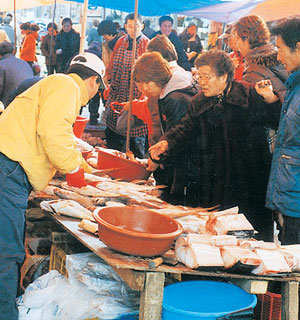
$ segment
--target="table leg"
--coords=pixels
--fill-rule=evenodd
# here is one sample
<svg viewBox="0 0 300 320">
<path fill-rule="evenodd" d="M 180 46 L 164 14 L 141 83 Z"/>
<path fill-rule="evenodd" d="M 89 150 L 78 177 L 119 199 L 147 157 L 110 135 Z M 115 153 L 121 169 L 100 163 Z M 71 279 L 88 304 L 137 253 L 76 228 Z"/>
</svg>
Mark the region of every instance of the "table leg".
<svg viewBox="0 0 300 320">
<path fill-rule="evenodd" d="M 281 319 L 284 320 L 297 320 L 298 318 L 299 306 L 299 296 L 298 292 L 299 284 L 298 282 L 294 282 L 290 281 L 292 282 L 283 282 L 282 285 L 282 291 L 281 312 Z"/>
<path fill-rule="evenodd" d="M 160 272 L 146 272 L 146 279 L 144 289 L 141 294 L 140 303 L 139 320 L 157 320 L 161 319 L 162 305 L 163 294 L 165 274 Z"/>
</svg>

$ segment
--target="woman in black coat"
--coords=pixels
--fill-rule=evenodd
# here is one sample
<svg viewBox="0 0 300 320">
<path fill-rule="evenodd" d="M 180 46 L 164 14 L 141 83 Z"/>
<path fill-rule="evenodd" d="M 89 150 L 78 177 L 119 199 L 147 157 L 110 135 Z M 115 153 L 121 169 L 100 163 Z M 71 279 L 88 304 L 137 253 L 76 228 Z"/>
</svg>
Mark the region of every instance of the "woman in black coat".
<svg viewBox="0 0 300 320">
<path fill-rule="evenodd" d="M 62 21 L 62 30 L 58 34 L 56 38 L 55 51 L 56 51 L 58 67 L 58 72 L 65 73 L 69 66 L 69 63 L 72 58 L 79 53 L 80 43 L 80 35 L 72 27 L 72 20 L 69 18 L 64 18 Z"/>
<path fill-rule="evenodd" d="M 187 141 L 193 140 L 197 142 L 197 147 L 191 154 L 196 165 L 194 189 L 189 190 L 194 205 L 205 207 L 210 207 L 218 205 L 222 208 L 239 205 L 240 212 L 245 214 L 248 219 L 259 233 L 259 238 L 268 241 L 273 241 L 273 223 L 271 213 L 264 205 L 271 160 L 267 142 L 264 138 L 265 125 L 276 129 L 279 121 L 281 102 L 273 92 L 270 80 L 263 80 L 257 83 L 254 88 L 245 83 L 233 81 L 234 69 L 232 60 L 224 51 L 212 51 L 203 54 L 195 62 L 199 75 L 199 83 L 202 89 L 201 93 L 194 97 L 192 105 L 185 116 L 176 127 L 168 131 L 160 142 L 150 148 L 151 159 L 159 160 L 161 154 L 165 154 L 165 158 L 178 154 Z"/>
</svg>

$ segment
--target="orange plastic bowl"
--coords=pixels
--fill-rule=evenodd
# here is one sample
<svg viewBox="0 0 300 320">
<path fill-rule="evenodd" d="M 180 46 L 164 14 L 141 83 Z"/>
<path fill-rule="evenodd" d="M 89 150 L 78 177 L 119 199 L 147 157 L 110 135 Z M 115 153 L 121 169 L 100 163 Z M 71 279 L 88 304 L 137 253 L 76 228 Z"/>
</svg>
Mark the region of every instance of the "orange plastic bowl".
<svg viewBox="0 0 300 320">
<path fill-rule="evenodd" d="M 115 179 L 120 179 L 124 181 L 143 180 L 147 180 L 152 172 L 146 170 L 146 166 L 142 164 L 123 158 L 117 156 L 107 152 L 101 150 L 97 150 L 98 152 L 98 169 L 115 169 L 108 173 L 109 176 Z"/>
<path fill-rule="evenodd" d="M 167 216 L 147 210 L 141 207 L 125 206 L 127 207 L 111 207 L 97 208 L 93 214 L 95 219 L 98 223 L 98 229 L 99 239 L 111 248 L 117 251 L 128 254 L 147 257 L 160 255 L 169 250 L 173 243 L 175 238 L 181 234 L 183 230 L 180 224 L 175 220 Z"/>
</svg>

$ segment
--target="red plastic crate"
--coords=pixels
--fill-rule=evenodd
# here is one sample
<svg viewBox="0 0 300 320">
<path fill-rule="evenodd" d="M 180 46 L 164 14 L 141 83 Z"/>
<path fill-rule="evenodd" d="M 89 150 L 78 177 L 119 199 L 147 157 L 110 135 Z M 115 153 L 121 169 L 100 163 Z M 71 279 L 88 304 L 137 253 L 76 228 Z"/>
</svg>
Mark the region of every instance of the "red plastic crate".
<svg viewBox="0 0 300 320">
<path fill-rule="evenodd" d="M 256 319 L 259 320 L 281 320 L 281 294 L 271 293 L 273 292 L 268 292 L 265 294 L 261 295 L 257 295 L 258 301 L 257 300 L 256 313 Z"/>
</svg>

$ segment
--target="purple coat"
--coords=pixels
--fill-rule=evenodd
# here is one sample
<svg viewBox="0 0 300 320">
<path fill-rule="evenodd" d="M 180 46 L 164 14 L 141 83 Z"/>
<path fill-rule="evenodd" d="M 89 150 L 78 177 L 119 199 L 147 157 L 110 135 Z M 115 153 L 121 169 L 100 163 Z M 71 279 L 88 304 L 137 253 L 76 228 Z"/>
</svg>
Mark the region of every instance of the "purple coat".
<svg viewBox="0 0 300 320">
<path fill-rule="evenodd" d="M 15 57 L 11 52 L 7 54 L 3 55 L 0 61 L 0 101 L 5 105 L 12 91 L 18 87 L 20 83 L 29 78 L 33 77 L 33 71 L 27 62 Z"/>
</svg>

